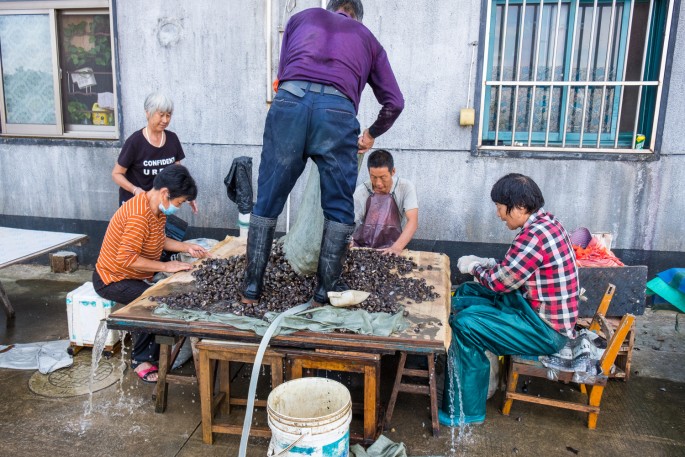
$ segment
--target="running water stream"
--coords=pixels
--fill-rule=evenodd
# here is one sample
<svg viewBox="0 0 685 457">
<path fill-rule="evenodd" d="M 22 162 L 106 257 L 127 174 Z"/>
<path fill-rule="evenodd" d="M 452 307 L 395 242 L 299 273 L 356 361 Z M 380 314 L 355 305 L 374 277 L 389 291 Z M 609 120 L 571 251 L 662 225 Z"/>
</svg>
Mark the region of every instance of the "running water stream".
<svg viewBox="0 0 685 457">
<path fill-rule="evenodd" d="M 461 444 L 466 444 L 466 442 L 471 436 L 471 430 L 469 425 L 465 421 L 465 416 L 463 410 L 463 401 L 460 374 L 457 360 L 459 347 L 453 342 L 447 355 L 447 366 L 449 377 L 452 381 L 450 384 L 452 388 L 449 389 L 450 419 L 453 424 L 456 417 L 455 404 L 455 396 L 458 401 L 459 409 L 458 423 L 455 427 L 451 427 L 451 455 L 456 456 L 458 451 L 457 447 Z M 458 431 L 455 437 L 455 429 Z"/>
<path fill-rule="evenodd" d="M 91 368 L 89 380 L 89 398 L 85 416 L 89 415 L 92 411 L 93 381 L 102 356 L 103 351 L 106 344 L 108 333 L 107 325 L 104 319 L 100 323 L 94 339 L 91 358 Z"/>
</svg>

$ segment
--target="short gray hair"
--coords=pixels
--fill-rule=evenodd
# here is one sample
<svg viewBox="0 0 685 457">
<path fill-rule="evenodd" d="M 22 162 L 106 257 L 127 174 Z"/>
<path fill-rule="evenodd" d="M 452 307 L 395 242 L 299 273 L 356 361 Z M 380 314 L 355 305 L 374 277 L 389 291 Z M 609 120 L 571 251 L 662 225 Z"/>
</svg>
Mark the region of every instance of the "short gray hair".
<svg viewBox="0 0 685 457">
<path fill-rule="evenodd" d="M 364 12 L 363 7 L 361 0 L 329 0 L 326 9 L 329 11 L 336 12 L 341 9 L 345 10 L 345 11 L 354 15 L 357 21 L 362 22 Z"/>
<path fill-rule="evenodd" d="M 145 112 L 151 115 L 157 112 L 169 113 L 173 113 L 174 105 L 173 101 L 167 96 L 161 93 L 157 92 L 153 92 L 146 97 L 144 104 Z"/>
</svg>

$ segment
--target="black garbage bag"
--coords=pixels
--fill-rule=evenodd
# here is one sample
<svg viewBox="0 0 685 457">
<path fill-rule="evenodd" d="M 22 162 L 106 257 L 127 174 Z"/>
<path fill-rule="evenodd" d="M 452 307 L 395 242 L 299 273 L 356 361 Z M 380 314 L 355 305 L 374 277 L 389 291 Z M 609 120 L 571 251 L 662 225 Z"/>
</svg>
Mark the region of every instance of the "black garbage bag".
<svg viewBox="0 0 685 457">
<path fill-rule="evenodd" d="M 232 202 L 236 203 L 241 214 L 250 214 L 252 210 L 253 206 L 252 171 L 252 158 L 245 156 L 234 158 L 229 172 L 224 181 L 226 188 L 228 197 Z"/>
</svg>

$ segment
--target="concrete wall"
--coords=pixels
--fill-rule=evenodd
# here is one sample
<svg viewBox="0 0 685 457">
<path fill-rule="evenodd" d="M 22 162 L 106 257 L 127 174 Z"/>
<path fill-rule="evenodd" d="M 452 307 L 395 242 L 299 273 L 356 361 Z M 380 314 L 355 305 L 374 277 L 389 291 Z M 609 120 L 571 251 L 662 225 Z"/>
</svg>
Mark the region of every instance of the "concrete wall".
<svg viewBox="0 0 685 457">
<path fill-rule="evenodd" d="M 420 226 L 416 238 L 451 241 L 508 244 L 513 235 L 496 216 L 494 205 L 489 198 L 490 187 L 501 175 L 516 171 L 532 176 L 539 184 L 547 200 L 546 208 L 557 215 L 569 229 L 582 225 L 597 231 L 612 231 L 617 249 L 685 252 L 685 204 L 677 196 L 685 194 L 685 182 L 679 173 L 685 163 L 680 122 L 685 104 L 684 23 L 679 24 L 660 160 L 652 162 L 475 157 L 471 153 L 472 129 L 458 126 L 458 110 L 466 106 L 469 83 L 470 42 L 480 39 L 481 2 L 365 1 L 365 23 L 385 46 L 406 99 L 406 109 L 394 127 L 375 144 L 394 151 L 399 174 L 416 182 L 420 201 Z M 144 12 L 136 0 L 120 0 L 115 3 L 123 122 L 122 139 L 144 125 L 143 99 L 150 90 L 164 90 L 177 104 L 170 129 L 178 133 L 187 154 L 187 164 L 200 184 L 199 213 L 196 217 L 185 208 L 181 216 L 197 227 L 234 229 L 237 211 L 226 196 L 223 180 L 234 157 L 246 155 L 254 158 L 255 181 L 266 109 L 266 59 L 264 25 L 264 0 L 237 2 L 154 0 L 145 2 Z M 58 142 L 53 145 L 8 141 L 0 143 L 0 215 L 107 221 L 116 209 L 118 191 L 109 176 L 120 145 L 80 147 Z M 379 107 L 368 88 L 362 100 L 360 119 L 363 128 L 372 124 Z M 282 17 L 284 0 L 274 1 L 274 31 Z M 304 185 L 303 178 L 293 193 L 293 216 Z M 299 2 L 296 11 L 321 2 Z"/>
</svg>

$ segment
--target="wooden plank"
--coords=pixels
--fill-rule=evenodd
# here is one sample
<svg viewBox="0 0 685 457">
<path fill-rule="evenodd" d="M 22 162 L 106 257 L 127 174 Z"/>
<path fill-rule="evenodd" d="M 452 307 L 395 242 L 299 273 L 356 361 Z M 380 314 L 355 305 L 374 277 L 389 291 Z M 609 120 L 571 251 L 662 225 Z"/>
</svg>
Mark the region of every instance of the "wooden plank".
<svg viewBox="0 0 685 457">
<path fill-rule="evenodd" d="M 409 369 L 405 368 L 404 371 L 404 375 L 407 376 L 412 376 L 419 377 L 428 378 L 429 374 L 428 370 L 414 369 Z"/>
<path fill-rule="evenodd" d="M 195 376 L 191 375 L 171 374 L 166 374 L 166 382 L 169 383 L 187 385 L 197 385 L 197 380 Z"/>
<path fill-rule="evenodd" d="M 584 412 L 594 412 L 599 413 L 599 407 L 597 407 L 559 400 L 554 400 L 542 397 L 533 396 L 515 392 L 506 392 L 506 400 L 518 400 L 538 404 L 542 404 L 550 406 L 573 410 Z"/>
<path fill-rule="evenodd" d="M 430 395 L 429 385 L 424 385 L 404 383 L 399 386 L 399 391 L 404 392 L 416 394 Z"/>
<path fill-rule="evenodd" d="M 238 435 L 242 435 L 243 428 L 242 426 L 226 424 L 227 423 L 214 423 L 212 426 L 212 432 L 219 433 Z M 271 433 L 270 428 L 251 426 L 249 435 L 252 436 L 266 438 L 271 438 Z"/>
</svg>

